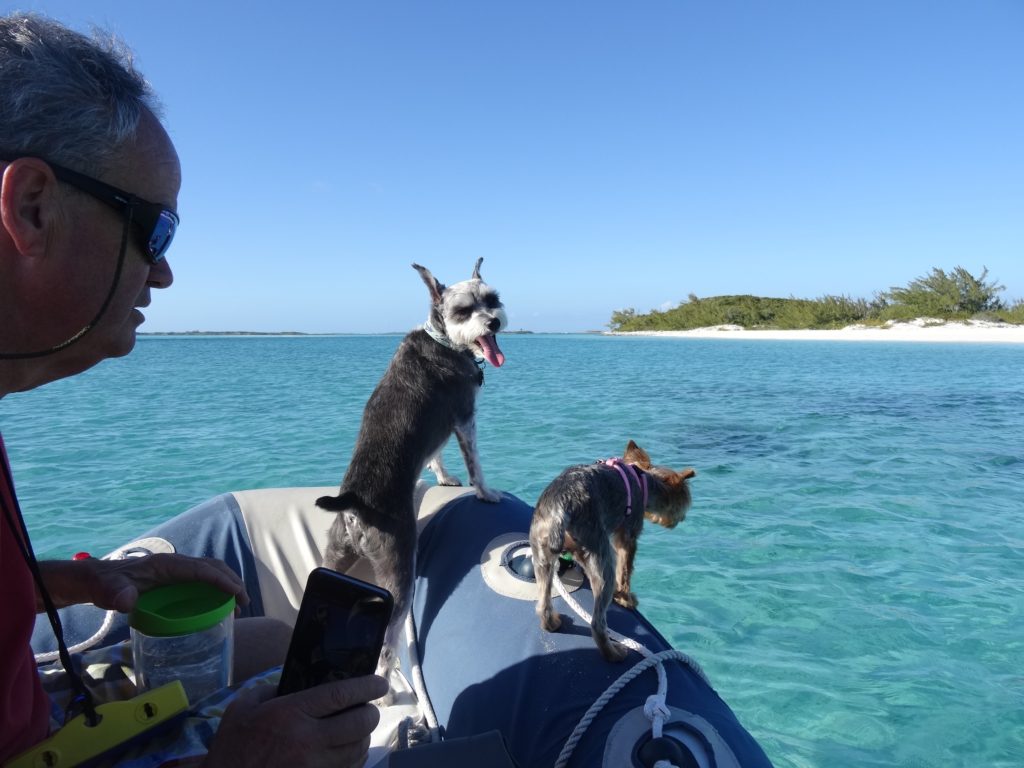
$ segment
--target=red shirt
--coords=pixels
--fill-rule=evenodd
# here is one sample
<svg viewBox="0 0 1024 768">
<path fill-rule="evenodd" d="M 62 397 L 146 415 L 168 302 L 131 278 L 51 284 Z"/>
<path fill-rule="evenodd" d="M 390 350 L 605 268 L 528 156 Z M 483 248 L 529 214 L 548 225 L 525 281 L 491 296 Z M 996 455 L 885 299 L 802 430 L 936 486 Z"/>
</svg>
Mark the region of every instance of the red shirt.
<svg viewBox="0 0 1024 768">
<path fill-rule="evenodd" d="M 46 738 L 49 731 L 49 699 L 41 684 L 30 643 L 36 615 L 35 587 L 32 576 L 19 548 L 20 533 L 17 539 L 5 513 L 0 513 L 0 639 L 0 764 Z M 14 488 L 8 485 L 5 474 L 0 469 L 0 503 L 16 524 Z M 0 461 L 9 467 L 3 441 L 0 434 Z"/>
</svg>

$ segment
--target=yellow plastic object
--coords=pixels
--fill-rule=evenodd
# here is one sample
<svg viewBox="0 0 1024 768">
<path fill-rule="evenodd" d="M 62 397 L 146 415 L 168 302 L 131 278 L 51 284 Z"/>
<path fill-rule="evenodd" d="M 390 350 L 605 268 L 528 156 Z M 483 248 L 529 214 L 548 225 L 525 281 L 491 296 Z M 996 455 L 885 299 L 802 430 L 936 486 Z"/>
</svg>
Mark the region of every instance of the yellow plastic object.
<svg viewBox="0 0 1024 768">
<path fill-rule="evenodd" d="M 87 725 L 84 714 L 75 717 L 49 738 L 5 763 L 4 768 L 70 768 L 90 763 L 110 756 L 144 741 L 184 717 L 188 710 L 189 702 L 180 682 L 174 681 L 163 686 L 143 693 L 129 700 L 102 704 L 96 708 L 101 720 L 94 726 Z"/>
</svg>

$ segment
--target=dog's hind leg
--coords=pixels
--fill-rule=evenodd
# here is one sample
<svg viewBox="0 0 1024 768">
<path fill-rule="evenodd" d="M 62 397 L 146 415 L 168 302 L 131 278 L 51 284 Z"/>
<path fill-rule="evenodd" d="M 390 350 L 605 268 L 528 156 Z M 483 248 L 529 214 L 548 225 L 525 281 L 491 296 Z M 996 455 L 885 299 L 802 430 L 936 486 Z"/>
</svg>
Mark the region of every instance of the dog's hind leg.
<svg viewBox="0 0 1024 768">
<path fill-rule="evenodd" d="M 552 585 L 559 551 L 552 551 L 550 544 L 550 524 L 545 518 L 535 517 L 530 530 L 530 544 L 533 555 L 534 573 L 538 591 L 536 610 L 542 629 L 551 632 L 557 631 L 561 625 L 561 617 L 553 608 L 551 600 Z"/>
<path fill-rule="evenodd" d="M 384 676 L 399 665 L 398 651 L 408 612 L 411 608 L 415 584 L 415 552 L 416 546 L 415 523 L 410 520 L 409 530 L 401 530 L 400 535 L 386 534 L 377 529 L 371 560 L 376 584 L 390 592 L 394 599 L 394 606 L 391 620 L 386 631 L 378 672 Z"/>
<path fill-rule="evenodd" d="M 461 486 L 460 480 L 448 473 L 443 463 L 442 457 L 443 445 L 434 456 L 429 461 L 427 466 L 435 476 L 439 485 L 444 486 Z"/>
<path fill-rule="evenodd" d="M 484 481 L 480 459 L 477 449 L 475 417 L 471 417 L 467 422 L 455 426 L 454 430 L 465 461 L 471 484 L 475 487 L 476 496 L 480 499 L 492 503 L 498 503 L 501 499 L 501 495 L 488 487 Z"/>
<path fill-rule="evenodd" d="M 626 647 L 610 639 L 607 633 L 607 611 L 611 603 L 615 587 L 615 553 L 606 540 L 602 547 L 582 560 L 582 565 L 588 577 L 594 597 L 594 606 L 591 624 L 592 636 L 604 658 L 610 662 L 618 662 L 623 660 L 628 652 Z"/>
<path fill-rule="evenodd" d="M 631 577 L 633 572 L 637 543 L 637 539 L 620 527 L 613 534 L 613 543 L 616 554 L 616 574 L 614 600 L 617 604 L 630 609 L 636 608 L 638 604 L 637 596 L 631 590 Z"/>
<path fill-rule="evenodd" d="M 386 631 L 381 654 L 377 668 L 377 674 L 387 678 L 393 670 L 399 669 L 399 646 L 406 624 L 408 613 L 411 609 L 413 593 L 415 588 L 414 580 L 410 580 L 409 586 L 405 588 L 409 594 L 399 602 L 397 598 L 391 620 Z M 387 589 L 395 595 L 402 593 L 403 588 L 396 587 Z"/>
<path fill-rule="evenodd" d="M 352 544 L 352 537 L 353 529 L 349 526 L 348 513 L 343 512 L 338 514 L 329 531 L 323 561 L 323 566 L 344 574 L 353 567 L 360 558 L 359 552 Z"/>
</svg>

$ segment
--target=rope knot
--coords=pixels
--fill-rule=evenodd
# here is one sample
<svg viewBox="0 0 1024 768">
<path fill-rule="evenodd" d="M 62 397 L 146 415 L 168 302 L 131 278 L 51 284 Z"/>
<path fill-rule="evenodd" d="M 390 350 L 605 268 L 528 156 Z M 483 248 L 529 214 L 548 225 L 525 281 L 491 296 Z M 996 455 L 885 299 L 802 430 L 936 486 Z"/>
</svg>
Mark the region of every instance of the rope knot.
<svg viewBox="0 0 1024 768">
<path fill-rule="evenodd" d="M 659 693 L 648 696 L 644 706 L 644 713 L 647 718 L 653 722 L 657 721 L 659 727 L 672 713 L 666 704 L 664 694 Z"/>
</svg>

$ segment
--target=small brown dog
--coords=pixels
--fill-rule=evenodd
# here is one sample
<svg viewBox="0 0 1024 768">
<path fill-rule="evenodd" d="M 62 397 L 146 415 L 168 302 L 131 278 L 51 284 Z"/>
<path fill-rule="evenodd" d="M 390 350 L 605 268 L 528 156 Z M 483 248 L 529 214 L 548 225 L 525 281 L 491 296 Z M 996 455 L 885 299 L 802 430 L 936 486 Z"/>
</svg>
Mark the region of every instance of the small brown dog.
<svg viewBox="0 0 1024 768">
<path fill-rule="evenodd" d="M 621 661 L 628 652 L 625 646 L 610 639 L 607 633 L 606 612 L 612 600 L 627 608 L 636 608 L 638 601 L 630 586 L 637 544 L 644 518 L 667 528 L 673 528 L 684 519 L 691 502 L 688 480 L 697 474 L 691 467 L 677 472 L 666 467 L 652 466 L 649 454 L 630 439 L 623 458 L 570 467 L 564 471 L 541 493 L 535 508 L 529 534 L 539 595 L 536 609 L 543 629 L 552 632 L 559 630 L 562 618 L 552 608 L 551 593 L 554 570 L 562 551 L 569 551 L 587 574 L 595 598 L 591 627 L 594 640 L 605 659 L 612 662 Z"/>
</svg>

